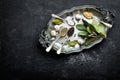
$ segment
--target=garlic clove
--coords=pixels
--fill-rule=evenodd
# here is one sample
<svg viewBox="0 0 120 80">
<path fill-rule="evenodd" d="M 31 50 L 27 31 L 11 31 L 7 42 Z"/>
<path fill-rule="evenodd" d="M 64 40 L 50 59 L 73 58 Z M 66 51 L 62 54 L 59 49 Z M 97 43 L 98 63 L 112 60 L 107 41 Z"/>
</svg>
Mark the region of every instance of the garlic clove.
<svg viewBox="0 0 120 80">
<path fill-rule="evenodd" d="M 59 31 L 61 26 L 57 25 L 54 26 L 54 27 L 56 31 Z"/>
<path fill-rule="evenodd" d="M 85 43 L 85 40 L 81 38 L 79 38 L 78 41 L 79 44 L 81 44 Z"/>
<path fill-rule="evenodd" d="M 56 36 L 56 34 L 57 34 L 55 30 L 51 30 L 50 32 L 51 36 Z"/>
<path fill-rule="evenodd" d="M 55 37 L 52 37 L 51 39 L 52 41 L 55 40 Z"/>
<path fill-rule="evenodd" d="M 75 48 L 79 48 L 80 47 L 78 43 L 77 45 L 76 43 Z"/>
<path fill-rule="evenodd" d="M 76 14 L 75 17 L 76 19 L 80 20 L 81 19 L 81 15 L 80 14 Z"/>
</svg>

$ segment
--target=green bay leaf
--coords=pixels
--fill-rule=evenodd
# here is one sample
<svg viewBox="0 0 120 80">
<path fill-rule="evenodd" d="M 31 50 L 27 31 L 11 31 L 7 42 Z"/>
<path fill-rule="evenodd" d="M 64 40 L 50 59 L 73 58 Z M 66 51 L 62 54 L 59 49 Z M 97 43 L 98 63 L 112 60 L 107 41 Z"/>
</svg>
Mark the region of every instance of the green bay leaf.
<svg viewBox="0 0 120 80">
<path fill-rule="evenodd" d="M 58 25 L 63 23 L 63 21 L 59 19 L 53 19 L 52 22 L 54 25 Z"/>
<path fill-rule="evenodd" d="M 87 26 L 87 31 L 88 33 L 92 33 L 92 32 L 89 26 Z"/>
<path fill-rule="evenodd" d="M 92 25 L 94 26 L 98 26 L 99 24 L 99 22 L 94 19 L 93 18 Z"/>
<path fill-rule="evenodd" d="M 98 40 L 98 37 L 93 37 L 86 39 L 85 46 L 89 46 L 90 45 L 97 40 Z"/>
<path fill-rule="evenodd" d="M 81 31 L 77 34 L 80 36 L 87 37 L 88 36 L 88 32 L 84 31 Z"/>
<path fill-rule="evenodd" d="M 72 40 L 74 41 L 68 41 L 68 45 L 72 47 L 73 47 L 79 42 L 76 40 Z"/>
<path fill-rule="evenodd" d="M 100 23 L 95 20 L 93 20 L 92 24 L 96 30 L 99 35 L 104 38 L 106 38 L 107 37 L 104 25 Z"/>
<path fill-rule="evenodd" d="M 78 30 L 86 30 L 86 27 L 82 24 L 77 24 L 76 27 Z"/>
<path fill-rule="evenodd" d="M 92 32 L 93 32 L 97 33 L 95 27 L 91 24 L 86 21 L 87 20 L 82 19 L 82 20 L 84 24 L 84 26 L 89 27 L 91 31 Z"/>
</svg>

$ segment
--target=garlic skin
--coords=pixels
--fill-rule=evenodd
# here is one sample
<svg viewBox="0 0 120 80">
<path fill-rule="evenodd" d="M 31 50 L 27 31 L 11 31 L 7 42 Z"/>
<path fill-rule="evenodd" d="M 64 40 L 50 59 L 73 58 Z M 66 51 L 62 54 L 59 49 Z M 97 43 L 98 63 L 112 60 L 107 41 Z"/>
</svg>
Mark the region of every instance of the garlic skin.
<svg viewBox="0 0 120 80">
<path fill-rule="evenodd" d="M 57 34 L 55 30 L 51 30 L 50 32 L 51 36 L 56 36 L 56 34 Z"/>
<path fill-rule="evenodd" d="M 65 21 L 66 20 L 72 20 L 72 18 L 73 17 L 70 16 L 66 17 Z"/>
<path fill-rule="evenodd" d="M 67 18 L 65 19 L 68 25 L 73 26 L 75 25 L 75 22 L 74 22 L 72 17 L 71 16 L 67 16 L 69 17 L 65 17 Z"/>
<path fill-rule="evenodd" d="M 67 24 L 71 26 L 74 26 L 75 24 L 73 20 L 67 20 Z"/>
</svg>

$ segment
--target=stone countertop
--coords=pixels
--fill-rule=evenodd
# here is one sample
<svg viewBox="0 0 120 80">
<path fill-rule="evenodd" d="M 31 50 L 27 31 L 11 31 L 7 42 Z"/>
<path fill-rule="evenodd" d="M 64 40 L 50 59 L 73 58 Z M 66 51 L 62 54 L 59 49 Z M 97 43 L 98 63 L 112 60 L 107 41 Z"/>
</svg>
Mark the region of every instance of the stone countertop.
<svg viewBox="0 0 120 80">
<path fill-rule="evenodd" d="M 119 25 L 120 25 L 119 19 L 120 21 L 120 13 L 119 15 L 120 9 L 120 0 L 114 0 L 116 1 L 108 0 L 0 0 L 0 71 L 1 75 L 0 76 L 0 80 L 34 80 L 45 79 L 54 80 L 52 79 L 59 80 L 64 80 L 62 79 L 71 80 L 81 80 L 79 79 L 86 80 L 110 80 L 108 79 L 120 80 L 120 29 Z M 104 40 L 99 44 L 98 44 L 90 49 L 86 50 L 81 51 L 83 52 L 67 55 L 61 55 L 57 56 L 55 51 L 51 51 L 50 53 L 46 53 L 44 48 L 40 45 L 38 41 L 40 32 L 41 32 L 43 28 L 44 28 L 51 17 L 51 13 L 55 13 L 56 14 L 66 9 L 68 9 L 75 6 L 80 6 L 83 5 L 95 5 L 109 10 L 115 14 L 115 19 L 114 23 L 113 28 L 109 30 L 108 34 L 108 38 Z"/>
</svg>

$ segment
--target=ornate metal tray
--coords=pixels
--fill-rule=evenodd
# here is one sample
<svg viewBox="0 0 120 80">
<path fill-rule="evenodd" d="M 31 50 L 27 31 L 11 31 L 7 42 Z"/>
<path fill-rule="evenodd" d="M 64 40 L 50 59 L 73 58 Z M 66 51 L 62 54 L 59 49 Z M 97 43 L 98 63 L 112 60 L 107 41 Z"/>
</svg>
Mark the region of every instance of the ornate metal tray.
<svg viewBox="0 0 120 80">
<path fill-rule="evenodd" d="M 58 14 L 52 14 L 52 17 L 48 23 L 42 31 L 40 35 L 39 41 L 42 46 L 45 47 L 46 52 L 48 52 L 52 49 L 54 49 L 58 55 L 59 54 L 62 53 L 67 54 L 71 53 L 78 52 L 82 51 L 84 49 L 88 49 L 95 45 L 96 44 L 100 43 L 104 38 L 107 38 L 107 31 L 112 27 L 113 23 L 114 16 L 111 12 L 106 9 L 104 9 L 91 5 L 83 5 L 85 6 L 80 6 L 74 7 L 70 9 L 65 10 L 62 12 Z"/>
</svg>

